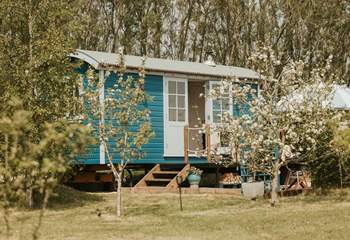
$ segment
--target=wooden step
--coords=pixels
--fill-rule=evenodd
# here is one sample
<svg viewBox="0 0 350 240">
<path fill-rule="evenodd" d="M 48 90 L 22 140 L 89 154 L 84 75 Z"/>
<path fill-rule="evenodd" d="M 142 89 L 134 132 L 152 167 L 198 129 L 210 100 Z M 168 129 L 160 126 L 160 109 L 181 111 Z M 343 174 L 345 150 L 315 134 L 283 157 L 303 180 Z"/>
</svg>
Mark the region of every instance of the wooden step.
<svg viewBox="0 0 350 240">
<path fill-rule="evenodd" d="M 190 164 L 186 164 L 186 165 L 182 167 L 182 168 L 175 177 L 171 180 L 167 186 L 167 188 L 178 188 L 177 177 L 181 177 L 181 178 L 183 182 L 186 178 L 188 172 L 190 168 Z"/>
<path fill-rule="evenodd" d="M 158 178 L 154 179 L 146 180 L 146 182 L 169 182 L 173 179 L 171 179 Z"/>
<path fill-rule="evenodd" d="M 150 180 L 146 180 L 147 186 L 160 186 L 164 187 L 168 185 L 168 183 L 173 179 L 148 179 Z"/>
<path fill-rule="evenodd" d="M 164 164 L 160 165 L 160 170 L 163 171 L 176 171 L 178 172 L 182 170 L 184 166 L 185 165 L 177 164 Z"/>
<path fill-rule="evenodd" d="M 188 164 L 184 166 L 185 165 L 177 165 L 163 164 L 165 165 L 156 164 L 133 188 L 156 187 L 177 188 L 178 186 L 176 179 L 177 179 L 177 176 L 181 176 L 182 179 L 185 179 L 187 172 L 190 167 L 190 165 Z"/>
<path fill-rule="evenodd" d="M 178 171 L 154 171 L 153 174 L 176 174 L 174 175 L 178 174 Z"/>
<path fill-rule="evenodd" d="M 146 180 L 149 180 L 154 179 L 153 172 L 162 170 L 160 169 L 160 165 L 158 164 L 157 164 L 140 180 L 134 187 L 134 188 L 145 187 L 147 187 L 147 183 Z"/>
<path fill-rule="evenodd" d="M 172 179 L 180 172 L 176 171 L 155 171 L 154 173 L 153 171 L 153 176 L 156 178 L 170 178 Z"/>
</svg>

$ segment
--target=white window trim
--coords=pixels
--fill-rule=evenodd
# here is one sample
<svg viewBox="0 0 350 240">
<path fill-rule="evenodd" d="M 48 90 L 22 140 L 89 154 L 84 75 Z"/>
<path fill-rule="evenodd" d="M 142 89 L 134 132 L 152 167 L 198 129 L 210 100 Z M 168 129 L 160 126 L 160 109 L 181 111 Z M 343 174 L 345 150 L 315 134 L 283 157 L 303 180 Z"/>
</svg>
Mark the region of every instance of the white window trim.
<svg viewBox="0 0 350 240">
<path fill-rule="evenodd" d="M 215 99 L 211 98 L 210 98 L 208 102 L 208 110 L 210 111 L 209 118 L 210 116 L 209 122 L 214 125 L 221 124 L 220 122 L 214 122 L 214 117 L 213 100 Z M 229 92 L 229 97 L 228 95 L 229 101 L 229 115 L 232 116 L 233 114 L 233 103 L 232 90 L 230 87 Z M 220 85 L 220 81 L 209 81 L 209 92 L 213 87 L 213 85 Z M 222 102 L 221 105 L 221 113 L 223 113 L 222 108 Z"/>
<path fill-rule="evenodd" d="M 99 99 L 100 111 L 104 112 L 105 110 L 104 102 L 105 100 L 104 90 L 105 88 L 105 83 L 104 70 L 100 70 L 99 73 L 99 81 L 101 88 L 100 86 L 99 93 Z M 100 136 L 99 156 L 99 161 L 101 165 L 104 164 L 105 164 L 105 149 Z M 99 124 L 104 125 L 104 118 L 103 118 Z M 102 115 L 104 116 L 104 114 Z"/>
<path fill-rule="evenodd" d="M 180 124 L 178 125 L 183 125 L 184 123 L 188 123 L 188 93 L 188 88 L 187 79 L 170 78 L 166 78 L 163 82 L 163 90 L 164 110 L 164 122 L 165 124 L 167 120 L 168 121 L 175 125 L 178 123 Z M 185 96 L 185 107 L 184 105 L 185 115 L 185 121 L 170 121 L 169 118 L 169 108 L 168 103 L 169 105 L 168 96 L 168 82 L 170 81 L 174 81 L 181 82 L 185 83 L 185 94 L 170 94 L 176 96 L 176 103 L 177 101 L 177 96 Z M 179 109 L 177 106 L 176 108 L 172 108 L 175 109 Z M 183 108 L 179 108 L 182 109 L 184 109 Z"/>
</svg>

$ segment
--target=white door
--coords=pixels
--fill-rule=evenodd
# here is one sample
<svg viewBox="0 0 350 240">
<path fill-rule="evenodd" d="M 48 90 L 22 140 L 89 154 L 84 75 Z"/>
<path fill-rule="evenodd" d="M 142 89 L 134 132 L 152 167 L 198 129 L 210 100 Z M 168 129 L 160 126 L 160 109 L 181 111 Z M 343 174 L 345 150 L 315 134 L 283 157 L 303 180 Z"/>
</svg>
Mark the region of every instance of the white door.
<svg viewBox="0 0 350 240">
<path fill-rule="evenodd" d="M 188 123 L 188 83 L 187 79 L 173 78 L 168 77 L 164 79 L 164 137 L 165 141 L 164 146 L 164 150 L 165 156 L 184 156 L 184 128 Z"/>
<path fill-rule="evenodd" d="M 214 99 L 212 98 L 207 98 L 206 101 L 206 123 L 210 124 L 211 128 L 210 141 L 211 145 L 211 149 L 218 149 L 220 146 L 220 137 L 218 133 L 213 130 L 215 130 L 215 126 L 222 123 L 221 119 L 223 115 L 228 113 L 228 114 L 232 115 L 233 111 L 232 104 L 232 99 L 231 92 L 228 88 L 225 93 L 220 96 L 222 97 Z M 209 92 L 213 89 L 217 89 L 221 86 L 219 81 L 209 81 L 208 85 L 207 86 Z M 221 152 L 225 149 L 221 149 L 219 151 Z"/>
</svg>

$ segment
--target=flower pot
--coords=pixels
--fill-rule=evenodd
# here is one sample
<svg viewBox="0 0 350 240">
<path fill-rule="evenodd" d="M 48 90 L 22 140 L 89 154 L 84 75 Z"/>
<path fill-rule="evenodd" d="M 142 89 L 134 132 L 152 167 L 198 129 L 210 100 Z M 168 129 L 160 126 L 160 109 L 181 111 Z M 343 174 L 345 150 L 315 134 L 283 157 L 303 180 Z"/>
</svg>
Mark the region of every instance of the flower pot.
<svg viewBox="0 0 350 240">
<path fill-rule="evenodd" d="M 198 187 L 199 183 L 200 183 L 201 177 L 200 175 L 192 174 L 190 173 L 187 177 L 187 179 L 189 183 L 191 186 L 192 187 Z"/>
<path fill-rule="evenodd" d="M 242 183 L 242 188 L 243 196 L 250 198 L 254 198 L 259 196 L 263 196 L 264 194 L 264 182 L 262 181 L 260 182 L 250 182 Z"/>
</svg>

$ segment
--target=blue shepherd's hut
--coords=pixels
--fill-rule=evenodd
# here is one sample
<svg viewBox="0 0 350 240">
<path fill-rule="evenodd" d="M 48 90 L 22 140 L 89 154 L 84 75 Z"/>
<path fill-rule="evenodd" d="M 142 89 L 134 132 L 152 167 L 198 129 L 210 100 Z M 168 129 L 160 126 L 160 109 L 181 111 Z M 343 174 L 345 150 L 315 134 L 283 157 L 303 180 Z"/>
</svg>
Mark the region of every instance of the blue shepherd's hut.
<svg viewBox="0 0 350 240">
<path fill-rule="evenodd" d="M 210 154 L 210 150 L 218 146 L 220 142 L 219 136 L 210 130 L 210 126 L 220 123 L 220 114 L 227 112 L 234 115 L 233 100 L 229 95 L 226 99 L 215 100 L 200 95 L 212 89 L 221 80 L 230 76 L 234 76 L 241 80 L 243 84 L 252 84 L 257 90 L 259 75 L 255 72 L 246 68 L 218 65 L 216 65 L 210 56 L 205 63 L 161 59 L 157 58 L 147 58 L 145 65 L 146 74 L 145 83 L 145 90 L 154 100 L 147 105 L 151 112 L 151 123 L 155 136 L 144 147 L 145 154 L 144 158 L 131 163 L 130 168 L 145 168 L 149 172 L 136 186 L 160 185 L 170 187 L 176 185 L 175 176 L 186 172 L 190 164 L 199 165 L 208 169 L 212 166 Z M 70 57 L 82 60 L 83 64 L 79 71 L 83 79 L 89 66 L 98 72 L 99 81 L 103 83 L 104 91 L 101 91 L 101 99 L 116 79 L 114 71 L 118 65 L 119 54 L 84 50 L 78 50 Z M 85 166 L 85 176 L 75 176 L 75 182 L 104 181 L 109 178 L 104 175 L 97 177 L 98 173 L 105 170 L 106 161 L 103 147 L 98 143 L 90 148 L 89 152 L 80 159 Z M 142 63 L 142 58 L 138 56 L 124 55 L 127 74 L 136 74 Z M 198 128 L 204 124 L 208 127 L 206 132 L 199 133 Z M 157 176 L 161 179 L 167 179 L 167 181 L 156 181 L 152 182 L 152 178 L 157 180 Z M 200 153 L 201 157 L 196 156 Z"/>
</svg>

